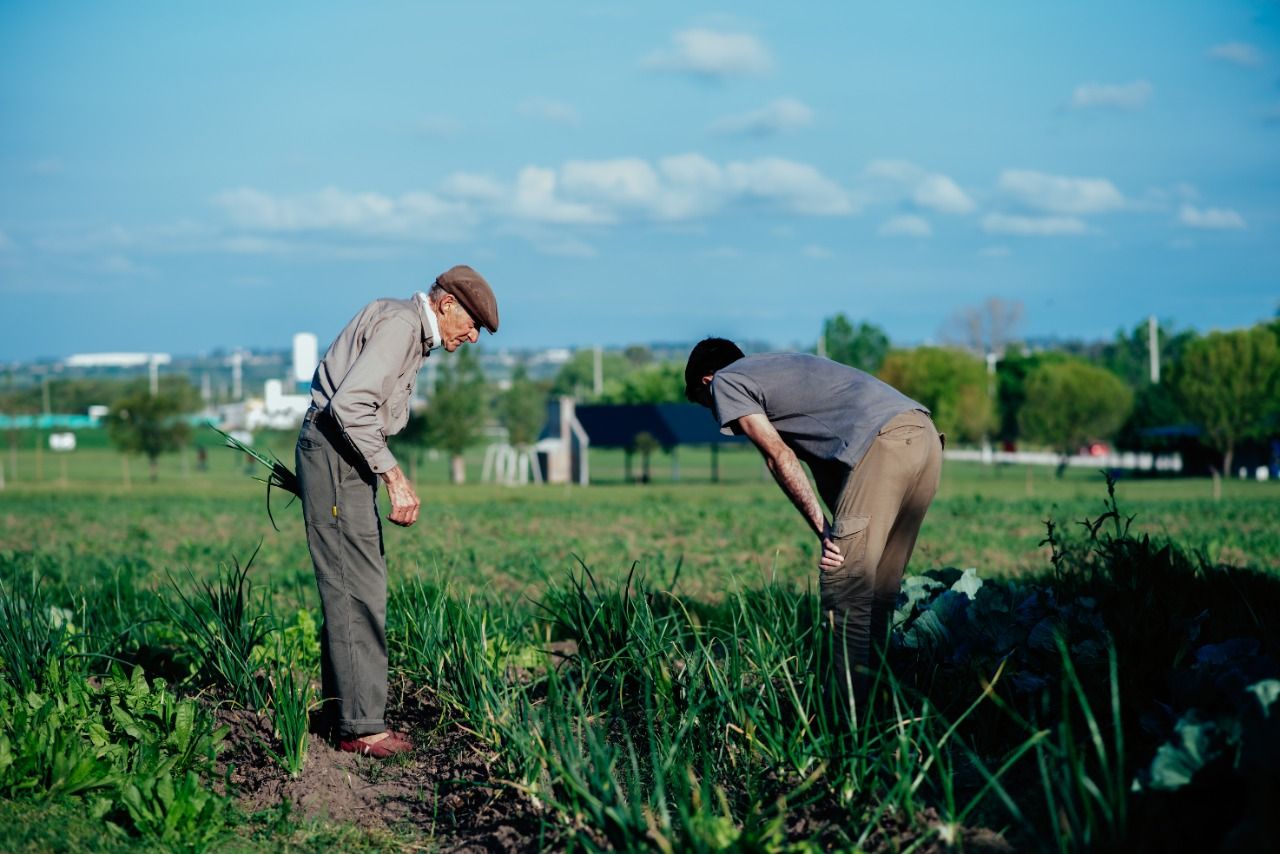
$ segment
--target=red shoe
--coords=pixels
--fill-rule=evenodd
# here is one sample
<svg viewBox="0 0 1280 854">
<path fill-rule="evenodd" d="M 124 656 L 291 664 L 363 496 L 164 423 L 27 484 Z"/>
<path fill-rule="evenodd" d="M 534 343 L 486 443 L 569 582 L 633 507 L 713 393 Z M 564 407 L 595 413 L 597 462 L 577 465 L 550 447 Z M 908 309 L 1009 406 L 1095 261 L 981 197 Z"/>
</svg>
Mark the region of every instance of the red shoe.
<svg viewBox="0 0 1280 854">
<path fill-rule="evenodd" d="M 413 751 L 413 745 L 406 737 L 399 733 L 389 731 L 386 737 L 372 744 L 362 740 L 362 735 L 337 741 L 337 749 L 342 752 L 349 752 L 369 756 L 380 759 L 387 758 L 397 754 Z"/>
</svg>

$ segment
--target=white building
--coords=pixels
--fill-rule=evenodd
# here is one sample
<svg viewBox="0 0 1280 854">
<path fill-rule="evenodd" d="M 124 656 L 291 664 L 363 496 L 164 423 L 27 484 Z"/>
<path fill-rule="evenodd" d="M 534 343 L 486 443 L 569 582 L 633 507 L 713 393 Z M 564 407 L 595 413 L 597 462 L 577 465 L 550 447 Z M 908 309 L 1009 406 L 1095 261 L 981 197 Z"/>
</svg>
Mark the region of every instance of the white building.
<svg viewBox="0 0 1280 854">
<path fill-rule="evenodd" d="M 317 338 L 313 333 L 305 332 L 298 332 L 293 337 L 293 360 L 292 364 L 294 381 L 299 384 L 310 384 L 318 364 L 318 343 Z"/>
</svg>

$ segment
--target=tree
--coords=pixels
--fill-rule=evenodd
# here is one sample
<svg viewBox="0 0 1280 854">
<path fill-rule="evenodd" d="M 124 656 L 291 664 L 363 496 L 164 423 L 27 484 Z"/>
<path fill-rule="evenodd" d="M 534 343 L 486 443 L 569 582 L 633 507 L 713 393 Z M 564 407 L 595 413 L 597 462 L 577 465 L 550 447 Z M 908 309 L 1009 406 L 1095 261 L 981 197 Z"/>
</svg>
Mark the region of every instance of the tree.
<svg viewBox="0 0 1280 854">
<path fill-rule="evenodd" d="M 1080 361 L 1072 360 L 1040 365 L 1027 376 L 1025 387 L 1026 397 L 1018 418 L 1021 433 L 1031 440 L 1046 444 L 1063 456 L 1057 473 L 1061 477 L 1068 456 L 1090 441 L 1110 439 L 1125 421 L 1133 405 L 1133 392 L 1121 379 L 1109 371 Z"/>
<path fill-rule="evenodd" d="M 873 374 L 879 370 L 889 350 L 889 338 L 882 329 L 865 321 L 855 327 L 842 312 L 824 321 L 823 338 L 825 353 L 828 358 Z"/>
<path fill-rule="evenodd" d="M 996 427 L 995 406 L 989 392 L 985 365 L 982 360 L 961 350 L 929 347 L 921 347 L 911 350 L 894 351 L 888 354 L 878 374 L 880 378 L 928 408 L 938 429 L 962 441 L 978 441 Z"/>
<path fill-rule="evenodd" d="M 465 468 L 463 456 L 466 449 L 478 441 L 487 415 L 485 379 L 473 351 L 463 348 L 451 359 L 447 359 L 439 371 L 435 391 L 425 415 L 425 429 L 429 444 L 450 454 L 451 482 L 457 484 L 465 483 Z"/>
<path fill-rule="evenodd" d="M 1222 474 L 1231 472 L 1234 451 L 1240 440 L 1261 435 L 1273 421 L 1277 396 L 1280 392 L 1280 350 L 1276 336 L 1267 327 L 1260 325 L 1247 330 L 1212 333 L 1189 344 L 1180 362 L 1176 383 L 1179 397 L 1188 416 L 1202 428 L 1204 442 L 1222 455 Z"/>
<path fill-rule="evenodd" d="M 593 349 L 581 349 L 574 353 L 570 360 L 562 366 L 552 383 L 551 391 L 553 395 L 570 395 L 582 400 L 594 400 L 594 363 L 595 355 Z M 607 393 L 610 389 L 619 386 L 623 378 L 633 370 L 631 362 L 622 354 L 615 352 L 603 352 L 601 356 L 604 387 L 603 391 Z"/>
<path fill-rule="evenodd" d="M 547 393 L 543 387 L 529 379 L 526 368 L 522 364 L 517 366 L 513 374 L 510 388 L 498 399 L 497 412 L 499 420 L 507 430 L 510 444 L 518 449 L 524 449 L 534 444 L 546 420 L 547 412 Z"/>
<path fill-rule="evenodd" d="M 940 334 L 940 338 L 945 342 L 962 347 L 980 355 L 991 353 L 1003 354 L 1010 343 L 1016 341 L 1023 314 L 1023 304 L 1018 301 L 1008 301 L 995 297 L 989 297 L 981 306 L 960 308 L 952 314 Z"/>
<path fill-rule="evenodd" d="M 652 453 L 662 447 L 657 438 L 647 431 L 640 431 L 633 438 L 631 447 L 627 449 L 627 471 L 629 477 L 630 471 L 630 455 L 632 451 L 637 452 L 641 455 L 642 463 L 641 483 L 650 483 L 650 463 Z"/>
<path fill-rule="evenodd" d="M 602 403 L 623 404 L 659 403 L 684 402 L 683 365 L 675 362 L 665 362 L 648 365 L 634 371 L 621 380 L 606 383 L 605 390 L 600 399 Z"/>
<path fill-rule="evenodd" d="M 151 482 L 157 481 L 158 459 L 162 454 L 178 450 L 190 440 L 191 428 L 183 416 L 194 409 L 189 398 L 181 394 L 164 393 L 153 395 L 148 391 L 138 391 L 118 399 L 106 418 L 106 425 L 110 441 L 124 454 L 143 454 L 149 461 Z"/>
<path fill-rule="evenodd" d="M 1137 390 L 1150 383 L 1150 358 L 1149 325 L 1146 321 L 1138 324 L 1129 332 L 1118 331 L 1113 340 L 1102 347 L 1099 356 L 1099 362 Z M 1186 347 L 1195 337 L 1195 333 L 1189 330 L 1175 332 L 1170 323 L 1157 325 L 1157 357 L 1164 373 L 1168 374 L 1168 368 L 1179 360 Z"/>
</svg>

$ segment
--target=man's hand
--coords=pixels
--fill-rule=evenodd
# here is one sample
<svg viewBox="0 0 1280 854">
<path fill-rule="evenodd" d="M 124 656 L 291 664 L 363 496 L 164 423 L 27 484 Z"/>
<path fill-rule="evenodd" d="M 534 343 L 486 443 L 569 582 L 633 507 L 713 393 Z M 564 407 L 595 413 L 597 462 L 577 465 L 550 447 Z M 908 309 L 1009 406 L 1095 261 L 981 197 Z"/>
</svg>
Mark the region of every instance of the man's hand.
<svg viewBox="0 0 1280 854">
<path fill-rule="evenodd" d="M 823 532 L 820 538 L 822 551 L 819 562 L 819 571 L 833 571 L 840 568 L 843 563 L 843 556 L 834 540 L 830 523 L 825 523 Z"/>
<path fill-rule="evenodd" d="M 393 509 L 387 517 L 392 523 L 406 527 L 410 526 L 418 520 L 420 501 L 411 484 L 398 466 L 382 474 Z"/>
</svg>

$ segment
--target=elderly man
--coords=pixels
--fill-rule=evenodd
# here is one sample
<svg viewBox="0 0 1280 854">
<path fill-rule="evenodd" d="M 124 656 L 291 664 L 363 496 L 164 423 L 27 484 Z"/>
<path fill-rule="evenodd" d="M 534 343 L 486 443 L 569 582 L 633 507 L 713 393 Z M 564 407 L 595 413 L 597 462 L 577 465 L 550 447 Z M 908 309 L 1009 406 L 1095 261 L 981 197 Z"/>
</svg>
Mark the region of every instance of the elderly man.
<svg viewBox="0 0 1280 854">
<path fill-rule="evenodd" d="M 762 453 L 773 476 L 819 540 L 821 605 L 836 631 L 834 646 L 836 697 L 851 714 L 865 708 L 870 686 L 869 670 L 873 650 L 878 656 L 884 645 L 903 574 L 928 507 L 939 485 L 943 442 L 925 407 L 863 371 L 808 354 L 769 354 L 746 356 L 732 341 L 710 337 L 694 347 L 685 369 L 686 397 L 710 409 L 724 432 L 745 434 Z M 828 523 L 799 461 L 807 463 L 832 518 Z"/>
<path fill-rule="evenodd" d="M 407 299 L 378 299 L 364 307 L 336 337 L 316 370 L 311 387 L 312 404 L 299 433 L 296 459 L 307 537 L 322 605 L 322 679 L 328 724 L 340 750 L 383 758 L 413 749 L 405 735 L 388 731 L 384 718 L 388 681 L 385 623 L 387 581 L 381 523 L 377 507 L 378 479 L 385 483 L 391 507 L 389 521 L 407 528 L 419 518 L 420 500 L 387 446 L 387 437 L 398 433 L 406 424 L 419 370 L 433 349 L 451 351 L 478 340 L 479 326 L 496 333 L 499 321 L 495 297 L 484 277 L 468 266 L 455 266 L 438 277 L 430 290 Z"/>
</svg>

